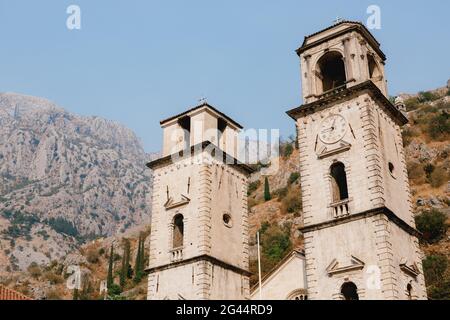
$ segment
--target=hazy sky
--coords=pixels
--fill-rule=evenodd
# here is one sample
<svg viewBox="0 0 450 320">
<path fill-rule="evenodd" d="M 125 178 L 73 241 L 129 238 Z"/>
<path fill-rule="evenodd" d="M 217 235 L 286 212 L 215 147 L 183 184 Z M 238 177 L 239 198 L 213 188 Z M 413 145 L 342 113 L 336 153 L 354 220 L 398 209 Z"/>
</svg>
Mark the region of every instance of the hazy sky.
<svg viewBox="0 0 450 320">
<path fill-rule="evenodd" d="M 21 93 L 49 98 L 71 112 L 86 115 L 96 115 L 118 121 L 133 129 L 142 140 L 147 151 L 158 151 L 161 144 L 160 120 L 198 104 L 199 97 L 206 96 L 209 102 L 245 126 L 250 128 L 280 128 L 284 137 L 294 132 L 293 121 L 285 115 L 285 111 L 301 104 L 299 62 L 294 50 L 302 43 L 303 37 L 330 25 L 336 17 L 367 22 L 367 6 L 375 4 L 381 7 L 381 30 L 373 30 L 387 56 L 387 75 L 390 93 L 411 92 L 443 86 L 450 77 L 450 0 L 406 1 L 319 0 L 311 1 L 224 1 L 203 0 L 175 1 L 39 0 L 0 0 L 0 91 Z M 66 9 L 71 3 L 81 7 L 81 30 L 68 30 L 66 26 Z"/>
</svg>

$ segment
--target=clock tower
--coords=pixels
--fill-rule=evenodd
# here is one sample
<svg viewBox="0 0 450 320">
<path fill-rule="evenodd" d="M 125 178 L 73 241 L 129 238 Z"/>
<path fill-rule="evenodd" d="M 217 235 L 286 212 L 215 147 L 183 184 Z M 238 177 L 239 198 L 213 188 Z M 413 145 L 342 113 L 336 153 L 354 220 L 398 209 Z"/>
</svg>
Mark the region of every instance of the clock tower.
<svg viewBox="0 0 450 320">
<path fill-rule="evenodd" d="M 408 122 L 404 114 L 389 101 L 384 66 L 386 58 L 377 41 L 363 24 L 355 22 L 341 21 L 328 28 L 306 37 L 302 45 L 297 51 L 301 61 L 303 105 L 289 111 L 288 115 L 296 121 L 300 154 L 300 167 L 304 217 L 304 227 L 302 231 L 305 239 L 306 273 L 309 299 L 427 299 L 418 240 L 419 234 L 415 227 L 401 133 L 401 127 Z"/>
</svg>

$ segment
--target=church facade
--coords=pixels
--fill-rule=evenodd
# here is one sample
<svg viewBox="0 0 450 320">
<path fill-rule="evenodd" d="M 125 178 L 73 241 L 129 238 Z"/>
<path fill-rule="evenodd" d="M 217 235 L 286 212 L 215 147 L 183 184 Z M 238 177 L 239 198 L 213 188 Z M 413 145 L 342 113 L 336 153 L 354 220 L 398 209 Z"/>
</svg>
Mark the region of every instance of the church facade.
<svg viewBox="0 0 450 320">
<path fill-rule="evenodd" d="M 241 128 L 237 123 L 208 104 L 204 104 L 161 122 L 164 132 L 163 157 L 148 164 L 154 171 L 154 187 L 148 294 L 149 299 L 330 299 L 356 300 L 361 299 L 427 299 L 418 239 L 419 235 L 415 228 L 401 132 L 401 127 L 408 122 L 402 104 L 394 105 L 389 101 L 384 66 L 386 58 L 377 41 L 365 26 L 357 22 L 343 21 L 307 37 L 297 51 L 301 65 L 303 105 L 287 112 L 296 124 L 299 148 L 304 227 L 300 230 L 305 238 L 304 252 L 295 251 L 264 279 L 261 290 L 257 287 L 250 293 L 248 263 L 247 179 L 252 170 L 235 159 L 238 132 Z"/>
</svg>

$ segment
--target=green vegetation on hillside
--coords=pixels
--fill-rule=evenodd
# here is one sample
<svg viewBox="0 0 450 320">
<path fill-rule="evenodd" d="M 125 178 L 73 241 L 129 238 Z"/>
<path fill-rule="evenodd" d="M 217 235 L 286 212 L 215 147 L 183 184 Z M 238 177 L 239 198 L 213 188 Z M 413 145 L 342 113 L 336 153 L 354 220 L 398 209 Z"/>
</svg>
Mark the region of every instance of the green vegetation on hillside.
<svg viewBox="0 0 450 320">
<path fill-rule="evenodd" d="M 261 261 L 261 269 L 263 274 L 267 273 L 276 266 L 276 265 L 292 248 L 292 244 L 290 238 L 290 228 L 285 227 L 281 227 L 277 224 L 271 224 L 268 222 L 263 222 L 260 229 Z M 253 272 L 250 280 L 252 285 L 253 285 L 257 282 L 258 276 L 257 272 Z M 257 270 L 257 260 L 250 260 L 250 270 Z"/>
<path fill-rule="evenodd" d="M 55 218 L 51 218 L 45 221 L 52 229 L 54 229 L 56 232 L 70 236 L 76 237 L 80 234 L 72 222 L 68 221 L 63 218 L 59 217 Z"/>
<path fill-rule="evenodd" d="M 416 216 L 415 219 L 417 229 L 421 232 L 424 240 L 430 243 L 436 242 L 442 239 L 446 234 L 448 227 L 446 222 L 447 218 L 445 214 L 436 209 L 433 209 L 428 211 L 424 211 Z"/>
<path fill-rule="evenodd" d="M 31 235 L 30 233 L 34 225 L 41 221 L 37 215 L 25 212 L 4 210 L 1 214 L 3 217 L 10 221 L 11 225 L 7 229 L 2 232 L 8 238 L 13 240 L 20 237 L 24 237 L 27 241 L 31 241 Z"/>
</svg>

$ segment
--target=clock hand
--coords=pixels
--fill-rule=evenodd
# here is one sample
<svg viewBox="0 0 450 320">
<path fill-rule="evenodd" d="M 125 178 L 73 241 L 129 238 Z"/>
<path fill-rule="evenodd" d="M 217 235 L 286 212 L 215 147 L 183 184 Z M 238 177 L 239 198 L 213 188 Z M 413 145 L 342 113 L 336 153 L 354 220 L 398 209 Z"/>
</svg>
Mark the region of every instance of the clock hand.
<svg viewBox="0 0 450 320">
<path fill-rule="evenodd" d="M 335 118 L 332 125 L 332 129 L 334 130 L 335 129 L 335 125 L 337 118 Z"/>
</svg>

